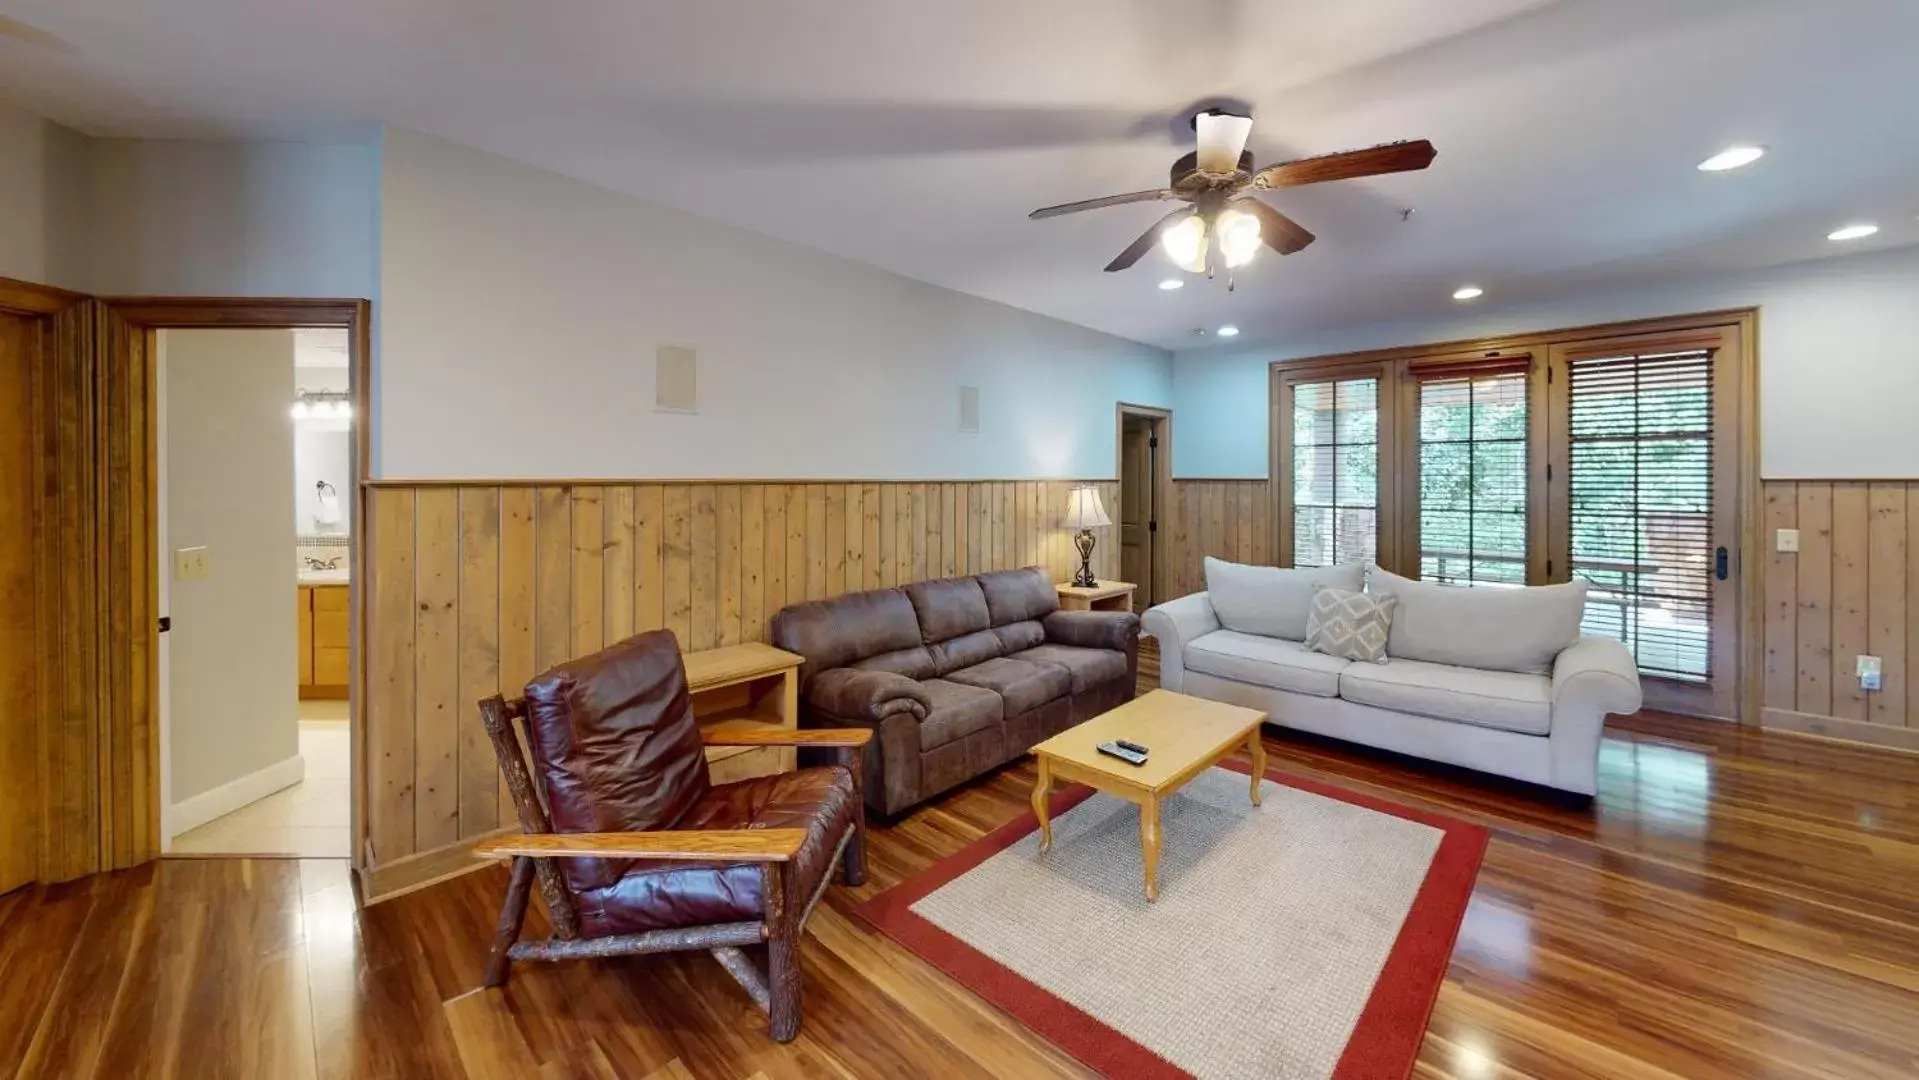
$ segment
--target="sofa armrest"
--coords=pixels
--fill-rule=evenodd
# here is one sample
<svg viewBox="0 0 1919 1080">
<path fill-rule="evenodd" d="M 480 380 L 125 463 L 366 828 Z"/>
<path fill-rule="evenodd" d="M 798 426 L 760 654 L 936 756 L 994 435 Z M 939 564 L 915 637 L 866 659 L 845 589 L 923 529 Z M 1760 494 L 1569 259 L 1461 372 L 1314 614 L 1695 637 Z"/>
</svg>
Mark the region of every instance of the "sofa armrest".
<svg viewBox="0 0 1919 1080">
<path fill-rule="evenodd" d="M 1595 794 L 1598 750 L 1607 714 L 1627 714 L 1639 710 L 1643 700 L 1636 662 L 1621 641 L 1607 636 L 1583 636 L 1573 645 L 1559 653 L 1554 665 L 1551 684 L 1552 707 L 1550 733 L 1554 786 L 1586 794 Z"/>
<path fill-rule="evenodd" d="M 1047 641 L 1063 645 L 1122 651 L 1135 647 L 1140 629 L 1140 617 L 1129 612 L 1078 611 L 1056 611 L 1044 616 L 1042 624 Z"/>
<path fill-rule="evenodd" d="M 1199 637 L 1218 630 L 1220 625 L 1207 593 L 1198 592 L 1152 607 L 1142 617 L 1143 632 L 1154 637 L 1158 642 L 1161 687 L 1173 691 L 1183 690 L 1183 663 L 1185 646 Z"/>
<path fill-rule="evenodd" d="M 908 713 L 923 719 L 931 708 L 931 701 L 917 682 L 898 673 L 847 668 L 835 668 L 818 674 L 810 681 L 807 691 L 808 704 L 817 711 L 841 719 L 877 725 L 887 716 Z"/>
</svg>

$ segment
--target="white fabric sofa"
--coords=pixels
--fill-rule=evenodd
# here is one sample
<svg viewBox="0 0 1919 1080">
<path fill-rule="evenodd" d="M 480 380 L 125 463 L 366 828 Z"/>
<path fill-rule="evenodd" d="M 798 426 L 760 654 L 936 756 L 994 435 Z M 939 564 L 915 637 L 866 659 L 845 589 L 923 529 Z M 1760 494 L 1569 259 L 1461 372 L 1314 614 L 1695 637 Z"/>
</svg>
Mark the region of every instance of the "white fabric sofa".
<svg viewBox="0 0 1919 1080">
<path fill-rule="evenodd" d="M 1208 590 L 1159 605 L 1143 615 L 1143 632 L 1158 639 L 1162 688 L 1263 710 L 1271 723 L 1582 794 L 1595 794 L 1598 750 L 1606 714 L 1632 713 L 1641 706 L 1636 666 L 1626 648 L 1614 638 L 1579 635 L 1585 583 L 1531 588 L 1468 588 L 1413 581 L 1357 564 L 1308 571 L 1246 566 L 1206 559 Z M 1363 577 L 1366 591 L 1397 596 L 1385 663 L 1355 662 L 1311 651 L 1304 645 L 1309 598 L 1321 587 L 1358 588 Z"/>
</svg>

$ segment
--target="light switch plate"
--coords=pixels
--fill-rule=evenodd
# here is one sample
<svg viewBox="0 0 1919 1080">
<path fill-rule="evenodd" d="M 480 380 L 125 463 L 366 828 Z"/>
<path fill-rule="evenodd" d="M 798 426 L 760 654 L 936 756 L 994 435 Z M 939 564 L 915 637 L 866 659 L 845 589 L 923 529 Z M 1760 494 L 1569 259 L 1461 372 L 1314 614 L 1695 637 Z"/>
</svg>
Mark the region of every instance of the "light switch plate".
<svg viewBox="0 0 1919 1080">
<path fill-rule="evenodd" d="M 178 580 L 202 580 L 208 578 L 211 572 L 210 550 L 204 546 L 176 549 L 174 577 Z"/>
<path fill-rule="evenodd" d="M 1782 528 L 1776 531 L 1776 551 L 1783 553 L 1795 553 L 1799 551 L 1799 530 Z"/>
</svg>

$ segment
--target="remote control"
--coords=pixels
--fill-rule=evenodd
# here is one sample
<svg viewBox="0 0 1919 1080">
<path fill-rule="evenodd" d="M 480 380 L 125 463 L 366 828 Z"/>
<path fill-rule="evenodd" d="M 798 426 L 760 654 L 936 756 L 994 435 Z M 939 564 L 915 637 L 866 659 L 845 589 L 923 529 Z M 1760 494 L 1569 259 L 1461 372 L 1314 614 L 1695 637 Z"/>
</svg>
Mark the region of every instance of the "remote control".
<svg viewBox="0 0 1919 1080">
<path fill-rule="evenodd" d="M 1132 751 L 1139 754 L 1146 754 L 1149 752 L 1146 746 L 1127 740 L 1115 740 L 1115 744 L 1124 749 Z"/>
<path fill-rule="evenodd" d="M 1135 766 L 1143 766 L 1147 761 L 1147 754 L 1127 749 L 1113 742 L 1105 742 L 1097 745 L 1097 749 L 1100 753 L 1115 757 Z"/>
</svg>

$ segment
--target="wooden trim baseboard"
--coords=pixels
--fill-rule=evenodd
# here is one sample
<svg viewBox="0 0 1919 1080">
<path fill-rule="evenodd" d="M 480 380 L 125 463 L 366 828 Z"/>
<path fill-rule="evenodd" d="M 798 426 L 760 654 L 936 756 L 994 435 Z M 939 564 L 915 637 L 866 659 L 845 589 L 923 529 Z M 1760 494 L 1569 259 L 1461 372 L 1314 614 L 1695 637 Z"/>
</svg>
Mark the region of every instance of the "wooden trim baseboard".
<svg viewBox="0 0 1919 1080">
<path fill-rule="evenodd" d="M 359 870 L 363 906 L 368 906 L 429 887 L 484 867 L 497 864 L 496 860 L 485 859 L 474 854 L 474 848 L 483 842 L 504 836 L 517 834 L 521 831 L 517 826 L 490 831 L 441 848 L 406 856 L 389 863 Z"/>
<path fill-rule="evenodd" d="M 1919 753 L 1919 729 L 1908 728 L 1828 716 L 1811 714 L 1768 707 L 1760 711 L 1761 724 L 1765 729 L 1852 743 L 1861 743 L 1898 751 Z"/>
</svg>

